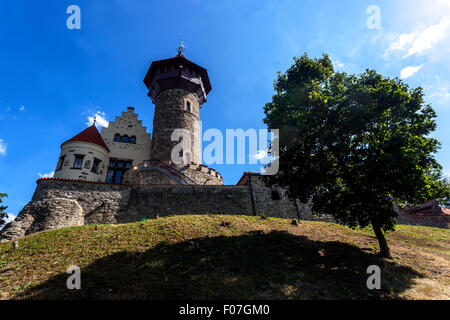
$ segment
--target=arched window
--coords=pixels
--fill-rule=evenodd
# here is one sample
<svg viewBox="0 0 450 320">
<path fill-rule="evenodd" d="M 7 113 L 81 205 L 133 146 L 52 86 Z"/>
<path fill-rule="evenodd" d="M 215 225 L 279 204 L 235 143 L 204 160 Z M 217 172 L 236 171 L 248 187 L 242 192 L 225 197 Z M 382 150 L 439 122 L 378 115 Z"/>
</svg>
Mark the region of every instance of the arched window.
<svg viewBox="0 0 450 320">
<path fill-rule="evenodd" d="M 186 110 L 190 112 L 191 110 L 191 102 L 190 101 L 186 101 Z"/>
<path fill-rule="evenodd" d="M 137 137 L 134 136 L 130 137 L 130 138 L 129 142 L 133 144 L 136 144 L 136 138 Z"/>
<path fill-rule="evenodd" d="M 120 134 L 117 134 L 115 135 L 113 140 L 116 142 L 120 142 L 121 141 L 121 137 Z"/>
<path fill-rule="evenodd" d="M 125 136 L 122 136 L 122 142 L 127 143 L 129 142 L 129 137 L 127 135 L 123 135 Z"/>
</svg>

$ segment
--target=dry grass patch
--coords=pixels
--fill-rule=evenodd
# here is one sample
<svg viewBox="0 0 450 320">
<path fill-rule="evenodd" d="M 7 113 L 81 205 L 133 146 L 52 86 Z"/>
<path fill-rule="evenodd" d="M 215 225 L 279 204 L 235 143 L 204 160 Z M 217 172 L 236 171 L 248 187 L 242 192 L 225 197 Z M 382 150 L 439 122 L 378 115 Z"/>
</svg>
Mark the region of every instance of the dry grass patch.
<svg viewBox="0 0 450 320">
<path fill-rule="evenodd" d="M 10 242 L 0 244 L 0 299 L 40 299 L 449 299 L 449 231 L 436 228 L 401 226 L 386 235 L 395 260 L 380 259 L 377 254 L 377 241 L 370 229 L 354 230 L 335 224 L 303 221 L 297 226 L 291 224 L 291 220 L 274 218 L 262 219 L 258 217 L 209 215 L 183 215 L 118 225 L 94 225 L 61 229 L 38 233 L 19 239 L 19 250 L 13 250 Z M 382 289 L 371 291 L 366 288 L 366 268 L 373 263 L 382 268 Z M 66 270 L 69 265 L 78 265 L 82 272 L 82 289 L 75 291 L 66 289 Z"/>
</svg>

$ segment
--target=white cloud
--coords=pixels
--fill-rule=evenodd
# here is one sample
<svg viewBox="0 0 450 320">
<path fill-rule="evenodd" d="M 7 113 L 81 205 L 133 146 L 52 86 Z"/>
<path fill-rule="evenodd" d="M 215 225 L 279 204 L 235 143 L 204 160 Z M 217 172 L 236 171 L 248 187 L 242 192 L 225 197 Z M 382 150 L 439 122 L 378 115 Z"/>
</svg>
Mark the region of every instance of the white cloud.
<svg viewBox="0 0 450 320">
<path fill-rule="evenodd" d="M 51 171 L 53 172 L 41 174 L 39 171 L 38 175 L 41 177 L 39 178 L 49 178 L 53 177 L 54 173 L 54 171 Z"/>
<path fill-rule="evenodd" d="M 440 87 L 441 88 L 437 88 L 437 90 L 433 93 L 430 95 L 433 97 L 443 98 L 445 99 L 450 98 L 450 92 L 448 88 Z"/>
<path fill-rule="evenodd" d="M 11 214 L 7 213 L 7 217 L 5 218 L 5 222 L 0 228 L 0 230 L 7 224 L 12 221 L 16 218 L 16 216 Z"/>
<path fill-rule="evenodd" d="M 24 111 L 25 109 L 24 105 L 20 105 L 19 110 L 20 111 Z"/>
<path fill-rule="evenodd" d="M 450 33 L 450 18 L 445 15 L 438 24 L 432 25 L 422 30 L 413 32 L 408 34 L 401 34 L 397 36 L 397 40 L 392 43 L 389 48 L 385 51 L 384 56 L 385 56 L 394 51 L 399 51 L 405 53 L 402 57 L 403 59 L 416 54 L 420 54 L 430 49 L 434 48 L 437 43 L 445 39 Z"/>
<path fill-rule="evenodd" d="M 421 69 L 423 65 L 419 65 L 421 66 L 411 66 L 405 67 L 405 68 L 401 70 L 400 74 L 400 78 L 404 79 L 408 78 L 412 76 L 416 73 Z"/>
<path fill-rule="evenodd" d="M 263 150 L 259 150 L 254 156 L 255 159 L 259 160 L 264 158 L 268 156 L 268 155 L 267 151 Z"/>
<path fill-rule="evenodd" d="M 105 112 L 97 111 L 95 113 L 90 110 L 88 112 L 90 115 L 87 116 L 87 120 L 86 125 L 90 125 L 89 126 L 93 125 L 94 121 L 94 117 L 95 117 L 96 123 L 96 127 L 108 127 L 109 122 L 106 119 L 106 114 Z"/>
<path fill-rule="evenodd" d="M 258 150 L 256 154 L 250 155 L 250 158 L 256 160 L 257 160 L 262 164 L 266 164 L 270 163 L 273 159 L 268 153 L 268 152 L 267 148 L 266 150 Z"/>
<path fill-rule="evenodd" d="M 0 139 L 0 155 L 4 155 L 6 154 L 7 146 L 3 139 Z"/>
<path fill-rule="evenodd" d="M 442 174 L 444 178 L 449 179 L 450 179 L 450 170 L 444 170 L 446 169 L 442 170 Z"/>
</svg>

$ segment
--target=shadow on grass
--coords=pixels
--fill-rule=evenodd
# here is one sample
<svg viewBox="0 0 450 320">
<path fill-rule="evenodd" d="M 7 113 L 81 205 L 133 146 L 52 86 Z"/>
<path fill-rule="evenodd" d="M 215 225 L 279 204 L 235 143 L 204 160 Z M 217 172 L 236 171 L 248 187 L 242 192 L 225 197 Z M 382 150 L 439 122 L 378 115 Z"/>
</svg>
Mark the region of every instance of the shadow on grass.
<svg viewBox="0 0 450 320">
<path fill-rule="evenodd" d="M 141 253 L 120 252 L 98 260 L 81 269 L 81 290 L 68 290 L 66 286 L 68 274 L 60 274 L 37 286 L 31 288 L 15 298 L 50 299 L 286 299 L 373 299 L 394 298 L 412 285 L 413 278 L 422 276 L 410 268 L 380 258 L 376 255 L 345 243 L 314 241 L 302 236 L 296 236 L 286 232 L 272 231 L 271 233 L 253 232 L 242 236 L 202 238 L 176 243 L 162 243 Z M 381 269 L 381 290 L 368 290 L 366 286 L 368 276 L 366 272 L 368 265 L 378 265 Z"/>
</svg>

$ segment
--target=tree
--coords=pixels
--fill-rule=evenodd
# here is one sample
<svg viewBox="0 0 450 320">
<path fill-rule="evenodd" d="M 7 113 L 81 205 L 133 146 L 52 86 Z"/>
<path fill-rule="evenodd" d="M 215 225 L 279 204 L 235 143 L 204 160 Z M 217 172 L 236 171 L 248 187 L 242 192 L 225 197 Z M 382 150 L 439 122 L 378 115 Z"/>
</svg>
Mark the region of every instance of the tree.
<svg viewBox="0 0 450 320">
<path fill-rule="evenodd" d="M 428 197 L 442 194 L 444 183 L 437 178 L 441 176 L 441 167 L 433 157 L 440 143 L 428 135 L 436 128 L 435 120 L 436 114 L 430 105 L 425 104 L 422 88 L 411 89 L 399 79 L 386 78 L 371 69 L 357 76 L 335 71 L 327 54 L 318 59 L 311 59 L 306 54 L 299 58 L 294 58 L 294 63 L 285 74 L 278 73 L 278 78 L 274 84 L 275 93 L 271 101 L 265 105 L 265 122 L 270 129 L 280 129 L 279 146 L 280 174 L 268 178 L 268 183 L 285 187 L 290 198 L 306 202 L 310 200 L 313 212 L 332 215 L 338 223 L 352 227 L 364 227 L 371 224 L 380 246 L 380 254 L 389 259 L 391 255 L 383 231 L 394 229 L 396 214 L 392 202 L 413 203 L 421 202 Z"/>
<path fill-rule="evenodd" d="M 7 208 L 7 206 L 1 206 L 1 204 L 3 200 L 2 198 L 5 197 L 7 197 L 7 194 L 0 193 L 0 227 L 4 225 L 5 223 L 5 218 L 7 218 L 7 215 L 5 211 Z"/>
</svg>

